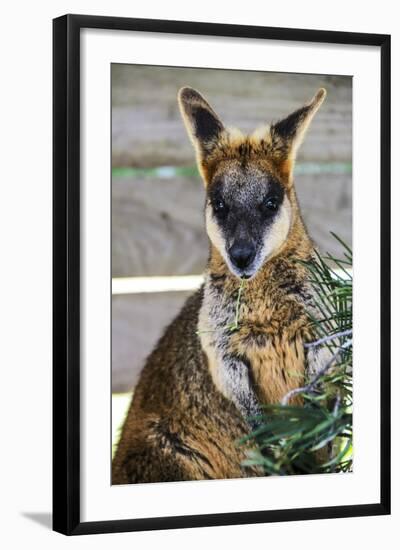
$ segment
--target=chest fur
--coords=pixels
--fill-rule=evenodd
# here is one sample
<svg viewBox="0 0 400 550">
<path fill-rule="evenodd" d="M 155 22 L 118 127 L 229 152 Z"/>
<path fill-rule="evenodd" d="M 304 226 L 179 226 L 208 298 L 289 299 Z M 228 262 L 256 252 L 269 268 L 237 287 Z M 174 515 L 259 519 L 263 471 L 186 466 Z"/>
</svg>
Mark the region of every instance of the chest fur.
<svg viewBox="0 0 400 550">
<path fill-rule="evenodd" d="M 270 404 L 279 402 L 287 392 L 303 384 L 305 367 L 304 341 L 309 339 L 309 322 L 303 298 L 294 294 L 273 290 L 266 287 L 243 292 L 239 304 L 237 298 L 237 292 L 209 285 L 206 289 L 199 319 L 199 332 L 201 341 L 214 382 L 220 391 L 227 397 L 235 400 L 235 392 L 246 392 L 254 391 L 260 403 Z"/>
</svg>

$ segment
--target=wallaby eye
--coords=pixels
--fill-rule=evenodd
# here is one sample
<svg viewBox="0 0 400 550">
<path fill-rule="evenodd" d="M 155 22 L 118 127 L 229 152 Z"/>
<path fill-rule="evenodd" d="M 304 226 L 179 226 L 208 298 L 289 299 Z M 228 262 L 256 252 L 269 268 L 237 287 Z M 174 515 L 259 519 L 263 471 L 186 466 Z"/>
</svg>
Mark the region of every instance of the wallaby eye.
<svg viewBox="0 0 400 550">
<path fill-rule="evenodd" d="M 263 207 L 269 211 L 274 212 L 277 210 L 278 206 L 278 201 L 277 197 L 273 196 L 270 196 L 266 198 L 263 203 Z"/>
<path fill-rule="evenodd" d="M 218 199 L 213 200 L 212 205 L 215 213 L 217 213 L 221 214 L 226 212 L 227 208 L 226 204 L 224 202 L 221 198 L 216 198 Z"/>
</svg>

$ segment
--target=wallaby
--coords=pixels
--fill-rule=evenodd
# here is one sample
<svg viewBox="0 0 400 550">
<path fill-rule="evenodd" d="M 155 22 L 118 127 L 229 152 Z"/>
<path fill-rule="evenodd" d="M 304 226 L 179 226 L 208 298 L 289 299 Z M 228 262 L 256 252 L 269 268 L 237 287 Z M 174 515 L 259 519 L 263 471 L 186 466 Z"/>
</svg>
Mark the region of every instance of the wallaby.
<svg viewBox="0 0 400 550">
<path fill-rule="evenodd" d="M 293 171 L 296 154 L 309 123 L 325 98 L 326 90 L 320 89 L 311 101 L 282 120 L 246 136 L 235 130 L 226 128 L 205 99 L 196 90 L 186 87 L 179 91 L 178 100 L 185 125 L 196 150 L 198 167 L 205 185 L 205 222 L 210 244 L 210 253 L 203 286 L 189 298 L 180 313 L 168 327 L 144 366 L 126 418 L 112 467 L 112 484 L 119 484 L 246 477 L 263 475 L 257 467 L 243 467 L 247 447 L 237 442 L 252 430 L 252 419 L 259 413 L 263 404 L 276 404 L 291 390 L 302 385 L 306 372 L 317 370 L 322 358 L 304 345 L 315 337 L 307 310 L 313 307 L 313 298 L 304 262 L 312 260 L 314 246 L 307 232 L 300 212 L 293 181 Z M 297 395 L 291 403 L 302 403 Z"/>
</svg>

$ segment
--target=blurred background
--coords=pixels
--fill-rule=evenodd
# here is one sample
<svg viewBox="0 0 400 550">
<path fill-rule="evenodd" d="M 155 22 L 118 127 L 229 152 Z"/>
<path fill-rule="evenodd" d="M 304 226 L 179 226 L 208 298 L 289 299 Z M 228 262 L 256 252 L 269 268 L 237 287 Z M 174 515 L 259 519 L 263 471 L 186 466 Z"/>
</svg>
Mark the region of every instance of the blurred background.
<svg viewBox="0 0 400 550">
<path fill-rule="evenodd" d="M 322 252 L 340 253 L 341 249 L 329 233 L 334 231 L 351 246 L 352 222 L 352 81 L 351 77 L 162 67 L 112 64 L 112 269 L 113 285 L 112 308 L 112 379 L 114 428 L 119 422 L 130 392 L 134 387 L 145 359 L 154 346 L 163 329 L 176 314 L 189 294 L 200 284 L 208 253 L 208 243 L 203 222 L 204 189 L 195 167 L 194 152 L 181 120 L 176 98 L 178 89 L 185 85 L 197 88 L 208 100 L 227 126 L 236 126 L 245 132 L 282 118 L 308 101 L 320 86 L 327 88 L 327 98 L 312 123 L 298 157 L 295 175 L 296 186 L 307 228 Z"/>
</svg>

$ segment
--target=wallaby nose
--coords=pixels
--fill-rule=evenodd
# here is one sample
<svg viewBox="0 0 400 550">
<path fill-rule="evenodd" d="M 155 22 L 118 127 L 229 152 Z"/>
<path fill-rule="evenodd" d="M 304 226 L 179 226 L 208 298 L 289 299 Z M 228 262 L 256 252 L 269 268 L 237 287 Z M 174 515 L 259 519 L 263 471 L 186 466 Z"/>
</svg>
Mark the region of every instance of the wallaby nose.
<svg viewBox="0 0 400 550">
<path fill-rule="evenodd" d="M 255 255 L 255 247 L 250 243 L 242 241 L 238 241 L 233 244 L 229 250 L 229 255 L 234 265 L 240 269 L 243 269 L 249 266 L 253 260 Z"/>
</svg>

